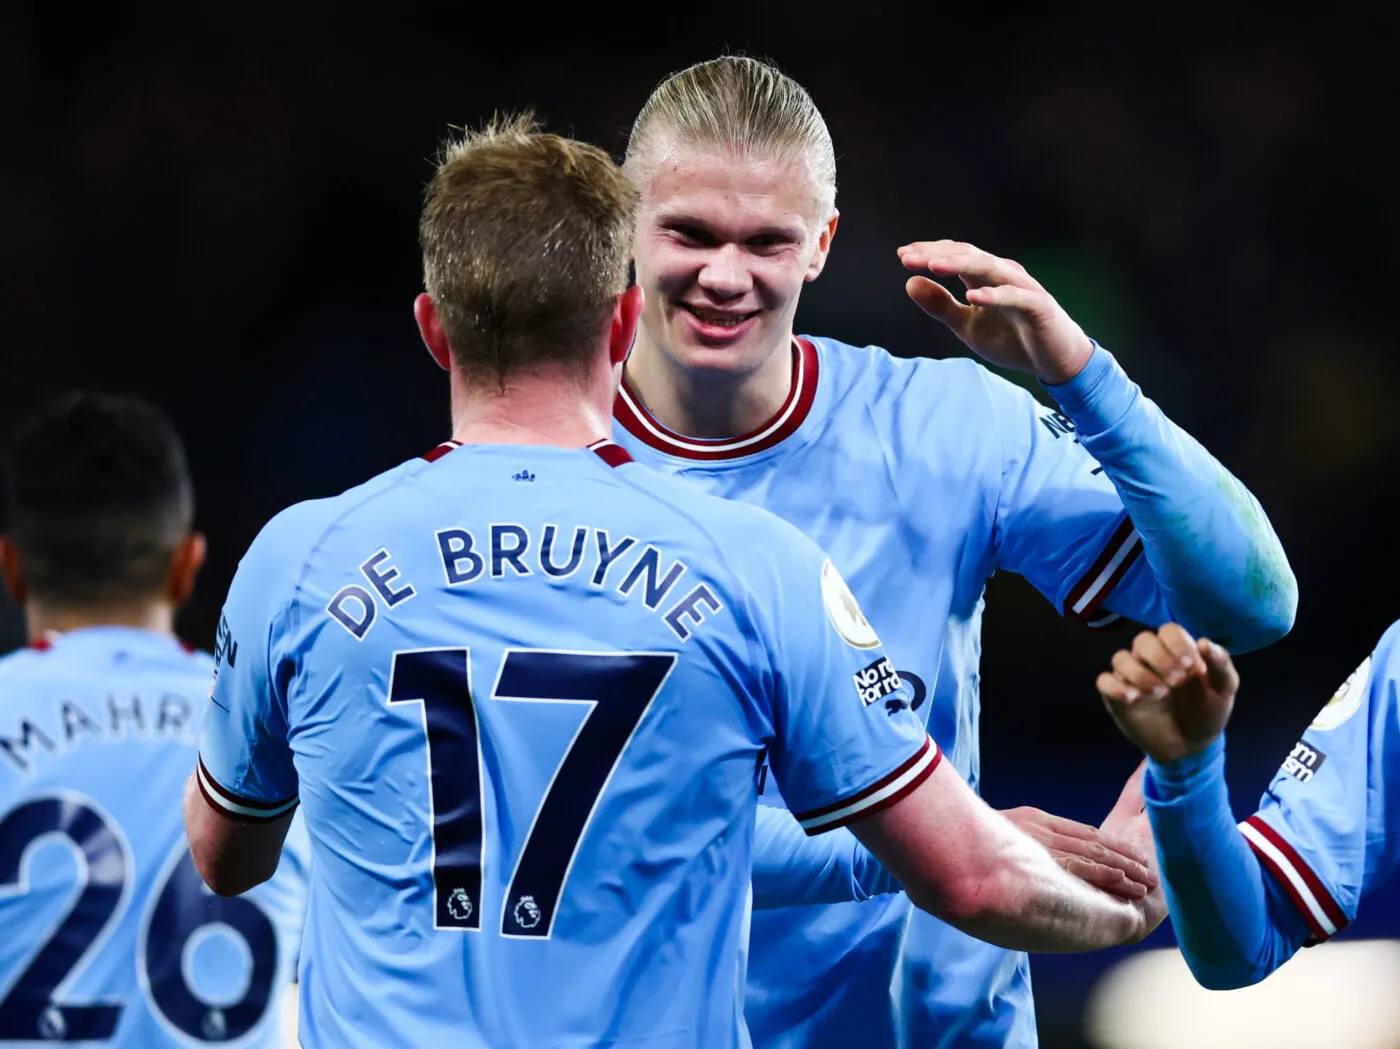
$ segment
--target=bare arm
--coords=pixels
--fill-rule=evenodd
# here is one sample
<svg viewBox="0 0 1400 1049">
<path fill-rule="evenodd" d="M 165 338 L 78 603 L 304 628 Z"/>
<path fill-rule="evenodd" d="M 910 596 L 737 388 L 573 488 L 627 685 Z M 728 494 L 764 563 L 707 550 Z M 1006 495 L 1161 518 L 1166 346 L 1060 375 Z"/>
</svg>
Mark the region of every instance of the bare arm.
<svg viewBox="0 0 1400 1049">
<path fill-rule="evenodd" d="M 1167 911 L 1160 887 L 1141 900 L 1128 901 L 1103 893 L 1062 870 L 1047 851 L 974 794 L 948 762 L 942 762 L 922 784 L 903 800 L 851 825 L 852 831 L 901 882 L 915 904 L 968 934 L 1007 948 L 1040 952 L 1084 951 L 1137 942 L 1159 924 Z"/>
<path fill-rule="evenodd" d="M 204 797 L 197 782 L 197 772 L 187 780 L 184 792 L 183 809 L 186 830 L 194 863 L 205 882 L 218 896 L 236 896 L 271 878 L 277 868 L 286 835 L 295 813 L 295 808 L 270 821 L 256 822 L 233 819 L 216 810 Z"/>
</svg>

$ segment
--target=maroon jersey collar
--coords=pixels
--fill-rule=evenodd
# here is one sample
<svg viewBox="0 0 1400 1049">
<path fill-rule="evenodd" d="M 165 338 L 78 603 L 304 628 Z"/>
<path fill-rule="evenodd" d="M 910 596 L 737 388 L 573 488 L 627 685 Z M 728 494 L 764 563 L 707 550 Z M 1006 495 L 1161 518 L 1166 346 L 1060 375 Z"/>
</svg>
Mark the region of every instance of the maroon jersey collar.
<svg viewBox="0 0 1400 1049">
<path fill-rule="evenodd" d="M 772 418 L 752 432 L 737 437 L 720 439 L 698 439 L 679 434 L 666 427 L 652 416 L 624 375 L 614 407 L 614 419 L 634 437 L 653 448 L 677 457 L 705 461 L 726 460 L 752 455 L 773 447 L 794 433 L 806 418 L 814 401 L 818 379 L 818 357 L 815 346 L 806 339 L 793 339 L 793 376 L 788 397 Z"/>
</svg>

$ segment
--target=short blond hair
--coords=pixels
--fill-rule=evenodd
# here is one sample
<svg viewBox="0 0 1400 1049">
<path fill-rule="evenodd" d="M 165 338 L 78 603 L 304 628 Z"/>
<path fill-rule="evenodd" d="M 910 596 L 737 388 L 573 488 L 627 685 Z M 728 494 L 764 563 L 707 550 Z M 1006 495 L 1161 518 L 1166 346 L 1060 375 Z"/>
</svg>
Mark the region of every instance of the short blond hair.
<svg viewBox="0 0 1400 1049">
<path fill-rule="evenodd" d="M 738 157 L 774 157 L 804 160 L 820 195 L 824 213 L 835 207 L 836 167 L 834 148 L 827 124 L 806 89 L 769 63 L 737 54 L 708 60 L 669 75 L 652 93 L 636 118 L 629 137 L 625 165 L 635 181 L 642 182 L 647 151 L 667 131 L 684 143 L 722 149 Z"/>
<path fill-rule="evenodd" d="M 419 228 L 425 286 L 435 305 L 456 366 L 469 380 L 491 378 L 502 384 L 511 373 L 551 362 L 586 366 L 616 299 L 628 285 L 628 266 L 639 198 L 635 187 L 605 152 L 593 146 L 540 131 L 532 113 L 494 118 L 483 130 L 467 132 L 442 148 L 434 176 L 427 187 Z"/>
</svg>

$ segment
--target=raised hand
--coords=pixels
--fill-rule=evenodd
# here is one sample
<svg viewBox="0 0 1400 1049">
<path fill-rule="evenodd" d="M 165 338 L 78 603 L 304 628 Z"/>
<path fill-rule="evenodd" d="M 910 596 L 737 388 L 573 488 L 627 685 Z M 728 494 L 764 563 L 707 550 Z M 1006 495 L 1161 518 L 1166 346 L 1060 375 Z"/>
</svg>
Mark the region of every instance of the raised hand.
<svg viewBox="0 0 1400 1049">
<path fill-rule="evenodd" d="M 1052 815 L 1036 808 L 1024 806 L 1001 812 L 1021 830 L 1041 844 L 1065 871 L 1096 887 L 1128 900 L 1140 900 L 1158 886 L 1158 879 L 1149 867 L 1149 857 L 1124 840 L 1097 828 Z"/>
<path fill-rule="evenodd" d="M 1155 844 L 1146 811 L 1145 801 L 1142 790 L 1142 782 L 1146 767 L 1145 759 L 1137 767 L 1124 786 L 1113 808 L 1099 827 L 1099 831 L 1105 838 L 1122 843 L 1131 853 L 1142 856 L 1148 867 L 1155 869 Z"/>
<path fill-rule="evenodd" d="M 1097 687 L 1107 709 L 1123 733 L 1157 762 L 1170 761 L 1203 750 L 1225 730 L 1240 679 L 1225 649 L 1207 639 L 1195 640 L 1178 624 L 1167 624 L 1157 631 L 1145 631 L 1136 637 L 1131 651 L 1121 650 L 1113 657 L 1112 670 L 1098 675 Z"/>
<path fill-rule="evenodd" d="M 1153 883 L 1142 899 L 1134 902 L 1140 909 L 1145 926 L 1149 932 L 1165 919 L 1167 912 L 1167 903 L 1164 890 L 1158 883 L 1156 875 L 1158 868 L 1155 843 L 1142 789 L 1142 783 L 1147 764 L 1145 759 L 1137 767 L 1126 783 L 1116 803 L 1099 828 L 1100 833 L 1105 839 L 1123 843 L 1121 848 L 1146 857 L 1146 865 L 1153 878 Z"/>
<path fill-rule="evenodd" d="M 1044 383 L 1062 383 L 1076 376 L 1092 355 L 1092 343 L 1056 301 L 1018 262 L 997 257 L 972 245 L 948 240 L 909 243 L 897 250 L 904 267 L 917 273 L 929 272 L 942 277 L 958 276 L 965 285 L 967 304 L 962 303 L 939 283 L 922 275 L 909 278 L 905 291 L 926 313 L 943 323 L 978 355 L 995 364 L 1036 374 Z"/>
</svg>

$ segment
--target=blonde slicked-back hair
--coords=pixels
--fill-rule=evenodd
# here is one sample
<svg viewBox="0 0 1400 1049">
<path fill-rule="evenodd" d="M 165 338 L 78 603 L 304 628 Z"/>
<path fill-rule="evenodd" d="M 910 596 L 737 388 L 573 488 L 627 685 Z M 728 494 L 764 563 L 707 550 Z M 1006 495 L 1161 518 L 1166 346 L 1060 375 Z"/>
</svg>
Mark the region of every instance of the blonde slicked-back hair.
<svg viewBox="0 0 1400 1049">
<path fill-rule="evenodd" d="M 587 367 L 618 295 L 626 289 L 638 198 L 636 188 L 605 152 L 590 145 L 540 131 L 532 113 L 496 117 L 483 130 L 467 132 L 444 146 L 426 193 L 420 224 L 425 286 L 435 305 L 456 366 L 469 381 L 493 379 L 503 387 L 510 374 L 550 363 Z"/>
<path fill-rule="evenodd" d="M 779 158 L 805 161 L 819 195 L 823 220 L 834 206 L 836 187 L 836 162 L 831 136 L 820 112 L 805 88 L 770 64 L 745 56 L 724 56 L 690 66 L 667 77 L 652 93 L 636 118 L 629 137 L 624 167 L 640 185 L 647 177 L 652 147 L 667 133 L 685 144 L 719 148 L 739 158 Z"/>
</svg>

